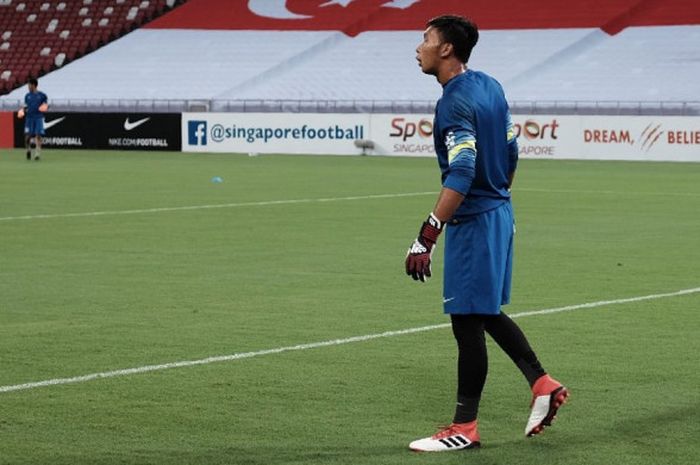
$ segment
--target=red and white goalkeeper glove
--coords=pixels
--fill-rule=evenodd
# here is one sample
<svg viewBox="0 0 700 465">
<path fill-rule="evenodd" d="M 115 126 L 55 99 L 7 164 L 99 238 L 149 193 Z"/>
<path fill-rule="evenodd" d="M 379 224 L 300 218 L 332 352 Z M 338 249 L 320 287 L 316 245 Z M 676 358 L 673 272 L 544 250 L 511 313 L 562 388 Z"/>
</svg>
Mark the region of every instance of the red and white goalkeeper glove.
<svg viewBox="0 0 700 465">
<path fill-rule="evenodd" d="M 431 277 L 431 256 L 437 240 L 444 227 L 444 223 L 439 220 L 432 212 L 421 228 L 418 236 L 408 250 L 405 263 L 406 269 L 406 274 L 410 276 L 415 280 L 419 280 L 425 282 L 427 278 Z"/>
</svg>

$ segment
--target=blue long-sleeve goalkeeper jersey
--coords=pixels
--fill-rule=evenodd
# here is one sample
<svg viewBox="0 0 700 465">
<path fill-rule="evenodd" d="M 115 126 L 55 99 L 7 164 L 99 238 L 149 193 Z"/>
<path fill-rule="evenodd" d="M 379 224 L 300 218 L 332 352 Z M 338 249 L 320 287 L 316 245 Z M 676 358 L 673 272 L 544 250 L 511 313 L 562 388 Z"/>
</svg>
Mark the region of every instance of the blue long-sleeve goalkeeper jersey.
<svg viewBox="0 0 700 465">
<path fill-rule="evenodd" d="M 510 199 L 509 176 L 516 168 L 518 157 L 518 147 L 508 106 L 502 87 L 495 79 L 482 72 L 468 70 L 445 83 L 443 94 L 436 107 L 433 133 L 436 152 L 444 186 L 467 196 L 455 214 L 455 218 L 477 214 L 497 207 Z"/>
<path fill-rule="evenodd" d="M 43 113 L 38 109 L 41 105 L 48 102 L 48 99 L 46 94 L 40 91 L 34 92 L 28 92 L 25 96 L 24 100 L 26 109 L 26 113 L 27 117 L 34 118 L 39 117 L 43 117 Z"/>
</svg>

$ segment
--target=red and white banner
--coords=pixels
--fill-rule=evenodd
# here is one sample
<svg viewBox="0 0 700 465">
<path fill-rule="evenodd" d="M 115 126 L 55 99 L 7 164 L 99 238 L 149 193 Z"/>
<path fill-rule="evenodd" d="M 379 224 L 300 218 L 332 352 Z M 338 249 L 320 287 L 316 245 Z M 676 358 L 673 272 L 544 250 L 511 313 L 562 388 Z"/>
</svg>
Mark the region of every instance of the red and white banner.
<svg viewBox="0 0 700 465">
<path fill-rule="evenodd" d="M 267 30 L 291 31 L 308 30 L 341 31 L 351 36 L 367 31 L 423 30 L 428 19 L 447 13 L 467 15 L 483 29 L 599 28 L 612 35 L 629 26 L 700 24 L 700 4 L 695 0 L 669 0 L 662 2 L 640 2 L 636 0 L 612 0 L 597 2 L 593 9 L 589 2 L 571 2 L 563 3 L 558 0 L 541 0 L 534 2 L 507 0 L 495 3 L 491 0 L 351 0 L 190 0 L 183 5 L 149 24 L 147 28 L 170 29 Z"/>
</svg>

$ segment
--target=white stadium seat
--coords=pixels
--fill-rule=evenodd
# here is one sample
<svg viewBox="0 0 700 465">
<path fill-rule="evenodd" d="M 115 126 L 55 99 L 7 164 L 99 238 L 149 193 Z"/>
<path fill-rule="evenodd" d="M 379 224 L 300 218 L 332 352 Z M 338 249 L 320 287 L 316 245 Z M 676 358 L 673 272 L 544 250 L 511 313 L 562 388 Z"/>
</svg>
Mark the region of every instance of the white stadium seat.
<svg viewBox="0 0 700 465">
<path fill-rule="evenodd" d="M 90 98 L 211 99 L 369 100 L 408 101 L 433 100 L 439 96 L 440 88 L 432 79 L 422 75 L 414 58 L 420 32 L 366 32 L 352 38 L 338 32 L 287 32 L 283 41 L 275 31 L 233 31 L 157 30 L 141 29 L 45 77 L 42 85 L 52 88 L 52 94 L 67 98 Z M 502 82 L 511 101 L 597 101 L 602 100 L 661 101 L 698 100 L 697 77 L 700 73 L 700 61 L 683 59 L 697 53 L 700 31 L 698 26 L 627 28 L 613 37 L 597 29 L 575 29 L 484 31 L 470 61 L 471 67 L 489 72 Z"/>
</svg>

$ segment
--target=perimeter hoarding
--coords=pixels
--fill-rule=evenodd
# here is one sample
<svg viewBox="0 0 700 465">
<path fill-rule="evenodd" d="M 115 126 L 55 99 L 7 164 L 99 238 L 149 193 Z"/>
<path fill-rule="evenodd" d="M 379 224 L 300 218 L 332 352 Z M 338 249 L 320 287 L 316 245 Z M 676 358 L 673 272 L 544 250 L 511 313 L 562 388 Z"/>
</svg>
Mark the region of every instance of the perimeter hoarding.
<svg viewBox="0 0 700 465">
<path fill-rule="evenodd" d="M 372 114 L 371 119 L 371 138 L 375 143 L 375 153 L 383 155 L 418 156 L 434 156 L 433 127 L 433 116 L 425 114 Z"/>
<path fill-rule="evenodd" d="M 12 148 L 14 145 L 13 115 L 12 112 L 0 112 L 0 149 L 5 148 Z"/>
<path fill-rule="evenodd" d="M 685 161 L 700 162 L 700 117 L 644 116 L 518 116 L 513 117 L 519 137 L 520 155 L 525 158 L 576 159 L 653 161 Z"/>
<path fill-rule="evenodd" d="M 405 156 L 434 156 L 433 129 L 433 116 L 429 114 L 316 114 L 282 113 L 185 113 L 182 119 L 183 150 L 195 152 L 345 154 L 358 154 L 362 152 L 354 144 L 354 139 L 369 139 L 375 144 L 371 154 Z M 512 115 L 522 158 L 660 161 L 700 161 L 700 117 L 646 116 L 572 116 L 550 115 Z"/>
<path fill-rule="evenodd" d="M 619 160 L 654 161 L 691 161 L 700 162 L 700 117 L 640 116 L 570 116 L 548 115 L 513 115 L 513 120 L 522 158 Z M 370 137 L 377 146 L 376 154 L 409 156 L 433 154 L 432 125 L 432 116 L 427 114 L 421 115 L 372 115 Z"/>
<path fill-rule="evenodd" d="M 42 140 L 43 147 L 50 148 L 124 150 L 181 151 L 180 114 L 112 113 L 71 113 L 49 112 L 45 117 L 45 135 Z M 18 119 L 15 113 L 14 134 L 14 147 L 24 147 L 24 119 Z"/>
<path fill-rule="evenodd" d="M 183 151 L 196 152 L 270 153 L 322 154 L 353 155 L 362 153 L 362 149 L 355 147 L 354 140 L 369 138 L 370 115 L 364 114 L 245 113 L 184 113 L 182 119 L 182 133 Z"/>
</svg>

